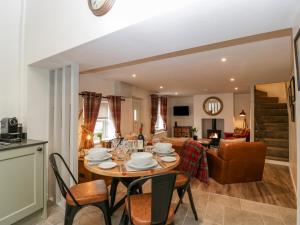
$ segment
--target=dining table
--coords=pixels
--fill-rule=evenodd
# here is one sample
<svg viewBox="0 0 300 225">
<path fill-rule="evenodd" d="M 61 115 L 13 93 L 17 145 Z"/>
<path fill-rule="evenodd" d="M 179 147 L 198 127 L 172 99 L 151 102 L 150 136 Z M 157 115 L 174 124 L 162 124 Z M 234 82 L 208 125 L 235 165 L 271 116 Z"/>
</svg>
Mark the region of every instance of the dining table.
<svg viewBox="0 0 300 225">
<path fill-rule="evenodd" d="M 112 179 L 110 191 L 110 209 L 111 215 L 125 203 L 126 195 L 122 197 L 120 201 L 115 204 L 116 195 L 117 191 L 118 184 L 121 183 L 127 188 L 131 182 L 141 177 L 166 173 L 176 168 L 180 163 L 180 156 L 175 152 L 172 153 L 172 156 L 176 158 L 176 160 L 172 162 L 166 162 L 161 159 L 162 155 L 153 153 L 153 158 L 158 162 L 157 166 L 150 169 L 140 170 L 134 169 L 128 166 L 127 163 L 130 158 L 130 155 L 123 160 L 119 160 L 115 152 L 113 151 L 111 152 L 112 156 L 111 161 L 116 162 L 117 166 L 111 169 L 104 169 L 100 168 L 97 164 L 92 164 L 88 162 L 85 158 L 84 165 L 86 169 L 92 173 L 97 174 L 103 176 L 111 177 Z M 140 186 L 134 189 L 134 194 L 139 194 L 143 193 L 142 187 Z"/>
</svg>

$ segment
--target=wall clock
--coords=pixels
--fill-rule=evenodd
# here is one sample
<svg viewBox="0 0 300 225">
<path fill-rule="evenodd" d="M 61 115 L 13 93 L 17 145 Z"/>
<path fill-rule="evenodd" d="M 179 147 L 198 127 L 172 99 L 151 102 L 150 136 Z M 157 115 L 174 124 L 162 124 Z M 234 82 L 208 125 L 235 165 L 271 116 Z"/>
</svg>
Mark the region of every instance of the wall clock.
<svg viewBox="0 0 300 225">
<path fill-rule="evenodd" d="M 98 16 L 102 16 L 109 12 L 113 5 L 115 1 L 116 0 L 88 0 L 89 7 L 91 11 L 92 11 L 94 15 Z"/>
</svg>

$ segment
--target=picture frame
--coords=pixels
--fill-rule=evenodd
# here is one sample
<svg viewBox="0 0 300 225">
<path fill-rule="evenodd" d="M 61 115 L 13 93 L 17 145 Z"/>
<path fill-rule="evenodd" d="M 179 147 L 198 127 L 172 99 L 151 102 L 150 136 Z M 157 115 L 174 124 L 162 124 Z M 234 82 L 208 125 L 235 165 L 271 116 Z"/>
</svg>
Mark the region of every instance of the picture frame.
<svg viewBox="0 0 300 225">
<path fill-rule="evenodd" d="M 293 122 L 295 122 L 295 105 L 293 104 L 290 105 L 291 120 Z"/>
<path fill-rule="evenodd" d="M 294 40 L 295 59 L 296 67 L 295 75 L 297 76 L 298 91 L 300 91 L 300 28 L 299 31 L 298 31 Z"/>
<path fill-rule="evenodd" d="M 291 96 L 292 95 L 291 92 L 291 87 L 289 84 L 288 89 L 288 102 L 290 107 L 292 104 L 293 104 Z"/>
<path fill-rule="evenodd" d="M 290 104 L 295 102 L 296 98 L 295 89 L 295 77 L 293 76 L 290 81 L 289 86 L 289 93 L 290 97 L 289 95 L 290 100 Z"/>
</svg>

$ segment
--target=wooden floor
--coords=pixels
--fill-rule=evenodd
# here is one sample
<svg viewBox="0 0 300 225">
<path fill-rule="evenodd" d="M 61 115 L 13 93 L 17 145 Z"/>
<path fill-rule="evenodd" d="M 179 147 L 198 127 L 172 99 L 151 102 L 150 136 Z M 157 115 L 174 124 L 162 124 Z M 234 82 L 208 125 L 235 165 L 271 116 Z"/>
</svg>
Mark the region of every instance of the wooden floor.
<svg viewBox="0 0 300 225">
<path fill-rule="evenodd" d="M 207 192 L 225 195 L 254 201 L 258 202 L 265 203 L 291 208 L 296 208 L 296 198 L 291 179 L 288 167 L 284 166 L 270 164 L 266 164 L 265 167 L 263 180 L 259 182 L 242 183 L 234 184 L 222 185 L 211 179 L 208 185 L 200 182 L 193 181 L 192 185 L 199 190 Z"/>
</svg>

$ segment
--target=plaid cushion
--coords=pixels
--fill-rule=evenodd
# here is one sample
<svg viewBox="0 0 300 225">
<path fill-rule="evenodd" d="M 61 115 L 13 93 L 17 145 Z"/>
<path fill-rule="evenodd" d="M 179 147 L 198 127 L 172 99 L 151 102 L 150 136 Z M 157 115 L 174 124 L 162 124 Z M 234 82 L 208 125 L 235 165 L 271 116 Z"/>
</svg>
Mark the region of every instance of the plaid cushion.
<svg viewBox="0 0 300 225">
<path fill-rule="evenodd" d="M 207 149 L 197 141 L 196 141 L 189 140 L 184 143 L 183 148 L 184 149 L 180 152 L 181 162 L 179 168 L 182 172 L 183 171 L 187 172 L 190 176 L 195 177 L 197 177 L 199 180 L 207 183 L 208 181 L 208 166 L 206 153 Z"/>
</svg>

